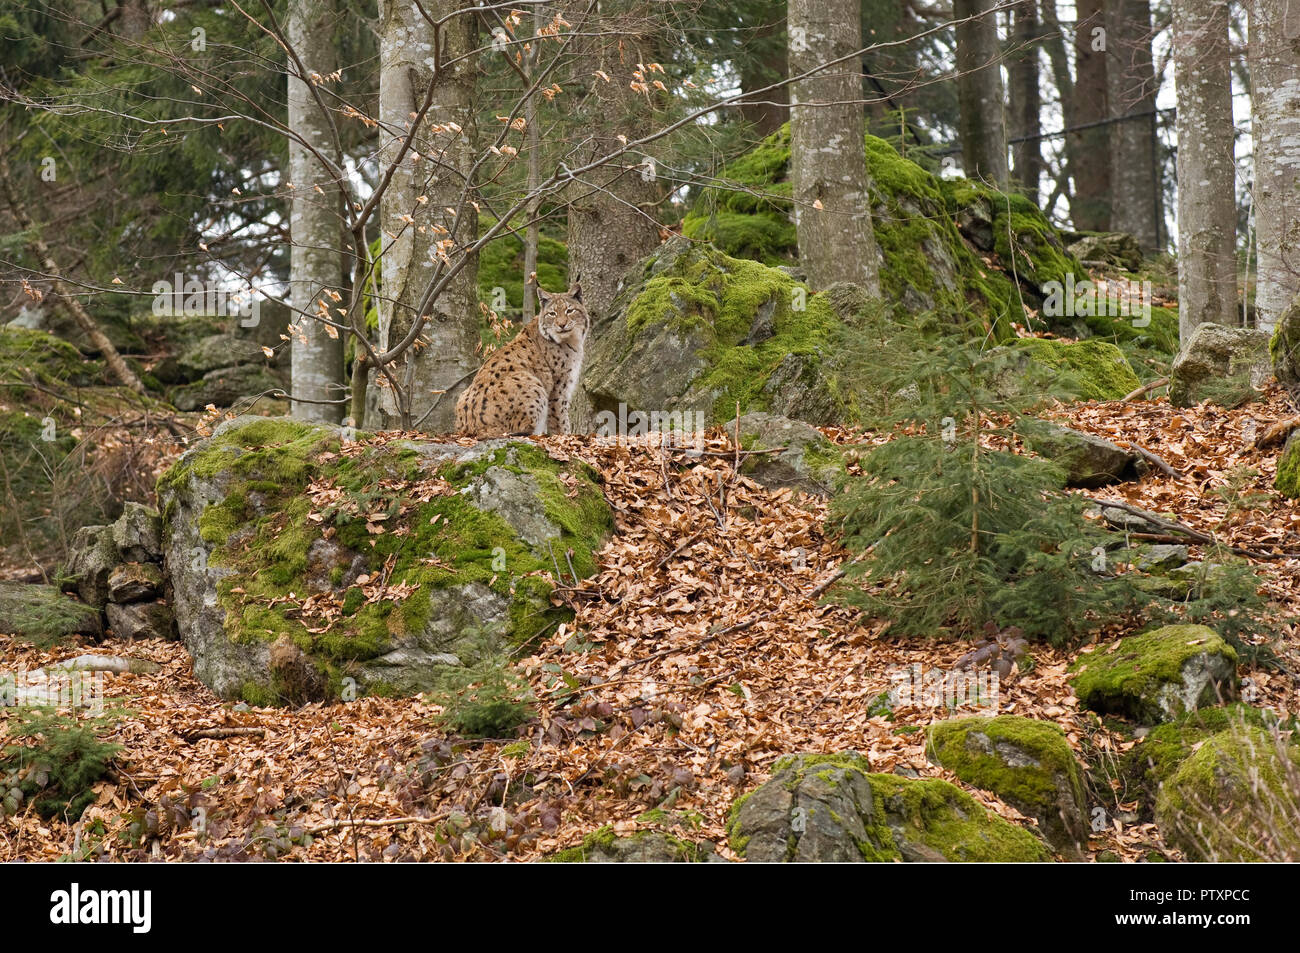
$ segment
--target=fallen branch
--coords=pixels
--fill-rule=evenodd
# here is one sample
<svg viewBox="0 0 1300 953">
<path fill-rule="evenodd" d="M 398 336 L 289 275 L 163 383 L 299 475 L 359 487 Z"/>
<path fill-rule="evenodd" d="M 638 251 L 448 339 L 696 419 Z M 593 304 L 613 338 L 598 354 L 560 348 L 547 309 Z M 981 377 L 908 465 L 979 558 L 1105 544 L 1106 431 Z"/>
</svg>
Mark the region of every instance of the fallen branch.
<svg viewBox="0 0 1300 953">
<path fill-rule="evenodd" d="M 1143 395 L 1162 386 L 1169 384 L 1169 377 L 1163 377 L 1142 386 L 1128 394 L 1121 400 L 1125 402 L 1133 400 Z"/>
<path fill-rule="evenodd" d="M 1182 478 L 1184 474 L 1173 468 L 1158 455 L 1130 441 L 1120 441 L 1124 446 L 1141 456 L 1149 462 L 1170 476 L 1176 479 Z"/>
<path fill-rule="evenodd" d="M 1293 431 L 1300 427 L 1300 414 L 1271 424 L 1256 438 L 1253 444 L 1254 448 L 1265 448 L 1283 445 Z"/>
<path fill-rule="evenodd" d="M 190 742 L 206 739 L 222 739 L 232 737 L 265 737 L 265 729 L 261 727 L 216 727 L 214 728 L 200 729 L 182 734 L 183 739 Z"/>
<path fill-rule="evenodd" d="M 1202 532 L 1179 522 L 1167 520 L 1154 514 L 1122 502 L 1105 500 L 1084 496 L 1083 499 L 1103 508 L 1111 507 L 1121 509 L 1171 533 L 1179 534 L 1193 541 L 1212 546 L 1225 547 L 1235 554 L 1263 560 L 1270 560 L 1282 558 L 1300 558 L 1300 553 L 1290 552 L 1267 553 L 1225 543 L 1212 534 Z"/>
</svg>

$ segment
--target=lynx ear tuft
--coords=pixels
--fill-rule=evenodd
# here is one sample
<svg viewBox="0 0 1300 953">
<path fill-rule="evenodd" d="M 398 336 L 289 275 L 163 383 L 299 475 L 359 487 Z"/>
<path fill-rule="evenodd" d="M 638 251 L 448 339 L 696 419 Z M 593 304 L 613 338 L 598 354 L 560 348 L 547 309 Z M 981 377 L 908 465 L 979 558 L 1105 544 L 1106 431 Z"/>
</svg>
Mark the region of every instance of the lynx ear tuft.
<svg viewBox="0 0 1300 953">
<path fill-rule="evenodd" d="M 568 295 L 577 301 L 581 302 L 581 286 L 580 282 L 574 282 L 569 290 Z"/>
<path fill-rule="evenodd" d="M 538 284 L 537 287 L 537 294 L 540 301 L 544 303 L 550 300 L 552 296 L 552 294 L 548 292 Z"/>
</svg>

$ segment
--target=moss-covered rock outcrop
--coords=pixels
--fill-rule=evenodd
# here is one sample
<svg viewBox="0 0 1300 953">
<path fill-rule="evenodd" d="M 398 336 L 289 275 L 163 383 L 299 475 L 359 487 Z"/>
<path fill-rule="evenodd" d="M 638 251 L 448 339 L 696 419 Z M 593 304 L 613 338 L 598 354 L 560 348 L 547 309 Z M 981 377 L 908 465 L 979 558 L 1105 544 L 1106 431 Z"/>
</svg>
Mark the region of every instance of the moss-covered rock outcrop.
<svg viewBox="0 0 1300 953">
<path fill-rule="evenodd" d="M 612 825 L 607 825 L 591 833 L 578 845 L 558 852 L 546 859 L 550 862 L 559 863 L 694 863 L 723 860 L 712 851 L 711 845 L 702 845 L 661 831 L 645 830 L 621 836 L 616 833 Z"/>
<path fill-rule="evenodd" d="M 1081 772 L 1061 728 L 1053 723 L 1008 715 L 950 719 L 933 724 L 929 729 L 927 753 L 932 760 L 954 772 L 963 782 L 994 793 L 1025 815 L 1036 818 L 1045 839 L 1054 846 L 1077 856 L 1087 845 L 1086 805 Z"/>
<path fill-rule="evenodd" d="M 1165 780 L 1156 801 L 1155 818 L 1165 840 L 1183 849 L 1191 859 L 1209 861 L 1294 861 L 1300 858 L 1300 828 L 1294 823 L 1300 804 L 1300 751 L 1283 735 L 1263 728 L 1238 726 L 1212 735 Z"/>
<path fill-rule="evenodd" d="M 834 368 L 832 340 L 844 325 L 825 295 L 813 295 L 782 270 L 751 261 L 731 258 L 714 249 L 680 239 L 670 240 L 643 264 L 641 276 L 633 275 L 608 316 L 597 321 L 588 343 L 581 385 L 596 412 L 618 413 L 620 404 L 637 411 L 687 411 L 703 413 L 708 424 L 721 422 L 733 416 L 738 401 L 742 411 L 767 411 L 823 424 L 855 417 L 855 396 Z"/>
<path fill-rule="evenodd" d="M 555 461 L 530 442 L 488 441 L 469 446 L 409 441 L 341 443 L 339 430 L 277 418 L 241 417 L 220 426 L 210 439 L 187 452 L 158 482 L 166 564 L 182 639 L 193 657 L 196 676 L 220 695 L 259 703 L 338 696 L 350 687 L 349 678 L 363 691 L 405 693 L 435 688 L 447 666 L 469 667 L 541 632 L 564 616 L 550 604 L 551 569 L 571 548 L 573 569 L 581 577 L 595 570 L 595 553 L 613 524 L 594 472 L 580 463 Z"/>
<path fill-rule="evenodd" d="M 1097 712 L 1124 715 L 1144 725 L 1175 720 L 1194 710 L 1235 700 L 1238 696 L 1237 652 L 1210 628 L 1200 625 L 1169 625 L 1144 634 L 1121 639 L 1112 646 L 1083 655 L 1071 665 L 1073 690 L 1084 706 Z"/>
<path fill-rule="evenodd" d="M 887 299 L 901 303 L 909 312 L 936 311 L 950 316 L 963 315 L 996 330 L 997 337 L 1010 333 L 1010 323 L 1027 320 L 1021 302 L 1035 308 L 1042 299 L 1041 284 L 1071 270 L 1082 276 L 1082 267 L 1066 252 L 1059 235 L 1036 206 L 1020 196 L 1001 194 L 966 181 L 945 182 L 901 155 L 883 139 L 866 136 L 866 160 L 872 183 L 873 228 L 882 256 L 881 283 Z M 788 125 L 719 171 L 723 187 L 705 189 L 682 224 L 686 236 L 709 241 L 730 255 L 776 265 L 793 262 L 798 244 L 791 216 L 790 139 Z M 980 254 L 988 254 L 997 264 L 987 266 Z"/>
<path fill-rule="evenodd" d="M 1300 399 L 1300 295 L 1298 295 L 1280 317 L 1269 340 L 1269 353 L 1274 375 L 1277 379 L 1295 398 Z"/>
<path fill-rule="evenodd" d="M 748 860 L 761 862 L 1042 861 L 1049 859 L 1043 843 L 1031 833 L 991 814 L 957 787 L 938 779 L 912 779 L 871 772 L 867 761 L 855 753 L 818 755 L 806 754 L 789 756 L 775 763 L 772 779 L 736 801 L 729 816 L 728 830 L 731 848 Z"/>
</svg>

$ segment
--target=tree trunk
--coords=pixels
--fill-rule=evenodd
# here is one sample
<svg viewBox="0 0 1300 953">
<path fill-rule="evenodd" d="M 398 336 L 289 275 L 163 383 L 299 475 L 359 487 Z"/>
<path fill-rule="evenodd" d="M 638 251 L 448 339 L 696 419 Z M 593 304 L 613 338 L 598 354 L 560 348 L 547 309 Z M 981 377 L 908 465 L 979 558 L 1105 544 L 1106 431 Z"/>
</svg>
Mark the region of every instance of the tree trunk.
<svg viewBox="0 0 1300 953">
<path fill-rule="evenodd" d="M 1254 199 L 1258 268 L 1255 297 L 1258 328 L 1271 329 L 1300 289 L 1300 11 L 1286 10 L 1280 0 L 1253 0 L 1250 11 L 1248 51 L 1252 90 L 1255 167 Z"/>
<path fill-rule="evenodd" d="M 463 269 L 421 316 L 415 313 L 426 291 L 448 266 L 441 264 L 440 250 L 453 263 L 463 258 L 463 247 L 477 238 L 477 214 L 466 179 L 474 159 L 474 94 L 476 21 L 472 12 L 452 17 L 436 32 L 420 12 L 421 6 L 434 20 L 473 6 L 465 0 L 430 0 L 419 6 L 397 0 L 382 0 L 380 12 L 380 127 L 393 137 L 380 152 L 384 164 L 394 161 L 413 118 L 429 97 L 432 106 L 381 200 L 383 302 L 380 308 L 380 346 L 387 351 L 401 343 L 420 316 L 426 320 L 420 338 L 428 344 L 409 348 L 396 360 L 396 376 L 406 393 L 398 395 L 378 376 L 378 409 L 367 414 L 369 426 L 413 426 L 427 432 L 448 432 L 454 425 L 454 402 L 478 368 L 481 319 L 476 288 L 477 258 L 471 255 Z"/>
<path fill-rule="evenodd" d="M 1039 22 L 1036 0 L 1023 0 L 1013 11 L 1012 45 L 1015 52 L 1009 72 L 1013 138 L 1017 140 L 1012 146 L 1014 177 L 1021 192 L 1037 205 L 1040 199 L 1039 188 L 1044 165 L 1040 135 L 1041 99 L 1038 44 Z"/>
<path fill-rule="evenodd" d="M 953 0 L 953 14 L 956 19 L 956 58 L 959 110 L 959 130 L 966 176 L 1005 189 L 1008 182 L 1004 93 L 1000 67 L 1001 49 L 992 0 Z"/>
<path fill-rule="evenodd" d="M 661 228 L 655 216 L 662 192 L 653 158 L 629 153 L 594 171 L 569 189 L 568 234 L 569 282 L 580 281 L 583 301 L 594 320 L 609 310 L 631 267 L 659 246 Z M 643 130 L 657 94 L 652 89 L 636 89 L 638 65 L 655 61 L 653 38 L 644 34 L 644 19 L 612 11 L 580 21 L 570 16 L 585 33 L 607 34 L 575 43 L 581 75 L 591 84 L 585 116 L 589 138 L 577 159 L 585 163 L 616 152 L 623 146 L 617 135 L 633 138 Z M 610 77 L 608 82 L 593 75 L 598 69 Z M 647 72 L 643 83 L 652 83 L 656 76 Z"/>
<path fill-rule="evenodd" d="M 793 84 L 791 95 L 791 158 L 794 207 L 800 261 L 814 290 L 821 290 L 838 280 L 857 283 L 874 295 L 879 295 L 879 255 L 872 226 L 869 177 L 865 155 L 865 119 L 862 104 L 862 81 L 858 58 L 852 57 Z M 862 47 L 859 5 L 853 0 L 790 0 L 788 7 L 790 72 L 796 76 L 826 62 L 851 54 Z"/>
<path fill-rule="evenodd" d="M 343 404 L 318 403 L 343 398 L 343 335 L 308 316 L 324 311 L 338 320 L 333 301 L 325 293 L 342 289 L 342 259 L 337 244 L 340 233 L 340 195 L 333 176 L 320 157 L 339 164 L 340 160 L 328 115 L 322 108 L 327 88 L 314 89 L 297 76 L 295 58 L 291 56 L 288 65 L 288 126 L 299 138 L 289 137 L 289 177 L 293 187 L 290 210 L 291 253 L 289 287 L 290 304 L 294 311 L 291 333 L 291 394 L 293 415 L 312 422 L 337 423 L 343 418 Z M 317 0 L 289 0 L 285 30 L 287 42 L 310 79 L 312 74 L 327 75 L 338 68 L 332 4 Z"/>
<path fill-rule="evenodd" d="M 1111 127 L 1104 125 L 1110 114 L 1106 33 L 1103 0 L 1075 0 L 1078 16 L 1074 37 L 1076 73 L 1071 101 L 1073 118 L 1069 125 L 1077 131 L 1068 135 L 1067 144 L 1071 157 L 1071 173 L 1074 183 L 1071 205 L 1071 215 L 1076 229 L 1088 231 L 1108 231 L 1111 227 L 1111 177 L 1110 154 Z"/>
<path fill-rule="evenodd" d="M 1108 76 L 1111 119 L 1123 119 L 1113 124 L 1111 135 L 1111 178 L 1112 196 L 1111 229 L 1133 234 L 1146 254 L 1157 253 L 1165 249 L 1165 236 L 1156 111 L 1158 87 L 1154 72 L 1152 52 L 1152 30 L 1149 0 L 1106 0 L 1107 41 L 1110 58 Z"/>
<path fill-rule="evenodd" d="M 1230 75 L 1229 0 L 1173 0 L 1173 47 L 1177 96 L 1178 255 L 1180 340 L 1185 345 L 1198 325 L 1207 322 L 1232 326 L 1236 324 L 1235 199 L 1234 133 Z"/>
</svg>

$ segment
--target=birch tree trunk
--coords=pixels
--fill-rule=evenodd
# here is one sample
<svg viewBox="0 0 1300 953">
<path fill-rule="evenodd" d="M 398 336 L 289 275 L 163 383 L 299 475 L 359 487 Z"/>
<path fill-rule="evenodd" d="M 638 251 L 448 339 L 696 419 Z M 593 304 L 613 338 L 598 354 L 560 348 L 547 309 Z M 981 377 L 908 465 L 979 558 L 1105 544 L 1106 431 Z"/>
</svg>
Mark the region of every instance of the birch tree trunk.
<svg viewBox="0 0 1300 953">
<path fill-rule="evenodd" d="M 964 171 L 967 177 L 985 181 L 1003 190 L 1008 184 L 1007 140 L 1004 110 L 1004 91 L 1000 68 L 1001 48 L 992 0 L 953 0 L 953 14 L 956 21 L 956 61 L 959 107 L 959 132 L 962 144 Z"/>
<path fill-rule="evenodd" d="M 1111 229 L 1133 234 L 1145 253 L 1156 253 L 1165 249 L 1163 204 L 1155 112 L 1158 86 L 1154 73 L 1152 50 L 1152 26 L 1149 0 L 1107 0 L 1106 9 L 1108 51 L 1111 56 L 1107 71 L 1111 118 L 1125 120 L 1114 123 L 1111 132 L 1111 186 L 1112 192 Z"/>
<path fill-rule="evenodd" d="M 1236 325 L 1235 196 L 1234 135 L 1230 69 L 1229 0 L 1173 0 L 1173 45 L 1177 98 L 1178 253 L 1180 341 L 1185 344 L 1200 323 Z"/>
<path fill-rule="evenodd" d="M 426 291 L 442 272 L 438 265 L 442 254 L 454 262 L 477 236 L 477 213 L 467 178 L 474 159 L 474 85 L 477 30 L 473 11 L 449 17 L 437 31 L 421 14 L 421 6 L 434 21 L 474 6 L 464 0 L 430 0 L 418 6 L 405 0 L 380 0 L 380 110 L 381 136 L 390 137 L 379 154 L 385 166 L 396 157 L 406 136 L 415 138 L 380 202 L 383 301 L 379 310 L 380 346 L 388 350 L 402 342 L 418 318 L 417 309 Z M 396 375 L 406 393 L 402 399 L 377 375 L 378 406 L 367 412 L 367 427 L 410 426 L 428 432 L 449 432 L 454 425 L 454 403 L 479 366 L 480 316 L 477 293 L 477 260 L 476 255 L 424 312 L 425 322 L 420 340 L 396 361 Z M 432 102 L 426 118 L 414 132 L 410 126 L 428 98 Z"/>
<path fill-rule="evenodd" d="M 794 211 L 800 260 L 812 289 L 820 290 L 839 280 L 857 283 L 874 295 L 879 295 L 879 255 L 872 226 L 869 177 L 865 155 L 865 122 L 860 65 L 855 56 L 791 85 L 791 156 Z M 793 76 L 862 48 L 859 4 L 851 0 L 790 0 L 788 6 L 789 68 Z"/>
<path fill-rule="evenodd" d="M 1250 6 L 1248 53 L 1252 90 L 1255 171 L 1254 194 L 1258 269 L 1255 299 L 1258 327 L 1270 331 L 1300 289 L 1300 10 L 1294 0 L 1289 5 L 1281 0 L 1253 0 Z"/>
<path fill-rule="evenodd" d="M 1077 22 L 1074 37 L 1076 72 L 1071 99 L 1072 113 L 1067 125 L 1077 130 L 1068 136 L 1067 145 L 1074 188 L 1071 198 L 1071 214 L 1076 230 L 1107 231 L 1111 229 L 1111 127 L 1104 125 L 1110 116 L 1106 30 L 1103 0 L 1076 0 Z"/>
<path fill-rule="evenodd" d="M 300 399 L 292 402 L 292 415 L 312 422 L 337 423 L 342 419 L 344 405 L 317 402 L 344 398 L 343 336 L 304 314 L 315 315 L 323 309 L 337 319 L 328 291 L 340 291 L 343 279 L 342 260 L 338 246 L 340 232 L 339 191 L 324 159 L 339 164 L 341 157 L 325 106 L 328 94 L 325 88 L 312 89 L 312 75 L 325 76 L 339 67 L 335 37 L 333 4 L 327 0 L 289 0 L 285 29 L 286 38 L 295 55 L 288 62 L 288 126 L 299 138 L 289 137 L 289 178 L 293 188 L 290 207 L 291 250 L 289 296 L 294 313 L 291 333 L 291 394 Z M 298 62 L 307 73 L 307 82 L 298 77 Z"/>
</svg>

